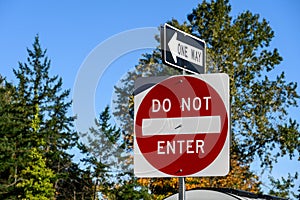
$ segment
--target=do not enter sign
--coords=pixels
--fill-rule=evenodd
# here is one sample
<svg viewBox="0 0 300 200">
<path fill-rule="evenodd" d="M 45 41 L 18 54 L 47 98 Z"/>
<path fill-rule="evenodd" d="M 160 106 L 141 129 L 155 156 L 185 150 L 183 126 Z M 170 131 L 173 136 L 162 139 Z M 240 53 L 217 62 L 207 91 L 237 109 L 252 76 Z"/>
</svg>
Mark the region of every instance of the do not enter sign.
<svg viewBox="0 0 300 200">
<path fill-rule="evenodd" d="M 229 170 L 229 79 L 226 74 L 202 74 L 204 75 L 182 76 L 174 76 L 166 79 L 146 89 L 135 95 L 135 112 L 134 129 L 135 133 L 134 150 L 135 154 L 134 159 L 134 165 L 135 175 L 139 177 L 206 176 L 211 176 L 226 175 Z M 136 91 L 150 84 L 145 83 L 137 87 Z"/>
</svg>

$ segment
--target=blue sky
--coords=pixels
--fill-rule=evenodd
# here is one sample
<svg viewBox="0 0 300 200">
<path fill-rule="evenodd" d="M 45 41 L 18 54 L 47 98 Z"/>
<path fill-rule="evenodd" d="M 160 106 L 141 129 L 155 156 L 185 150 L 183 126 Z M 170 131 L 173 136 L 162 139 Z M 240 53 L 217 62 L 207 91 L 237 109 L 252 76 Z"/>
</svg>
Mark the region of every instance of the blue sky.
<svg viewBox="0 0 300 200">
<path fill-rule="evenodd" d="M 31 48 L 35 35 L 38 34 L 43 48 L 47 48 L 48 56 L 52 62 L 51 74 L 60 75 L 64 82 L 64 88 L 73 90 L 77 75 L 84 62 L 95 48 L 119 34 L 132 29 L 158 26 L 173 18 L 182 21 L 186 20 L 186 16 L 196 7 L 199 1 L 192 0 L 186 1 L 157 0 L 147 1 L 134 0 L 130 1 L 73 1 L 40 1 L 36 0 L 20 1 L 13 0 L 9 1 L 0 0 L 0 74 L 9 80 L 14 81 L 12 69 L 18 67 L 18 61 L 25 62 L 27 56 L 26 47 Z M 300 84 L 299 73 L 299 51 L 300 41 L 299 37 L 300 31 L 300 1 L 296 0 L 287 1 L 283 0 L 251 0 L 232 0 L 231 4 L 233 17 L 246 10 L 259 14 L 268 21 L 275 32 L 275 37 L 271 44 L 271 48 L 278 48 L 280 53 L 284 60 L 270 76 L 275 78 L 281 71 L 285 71 L 287 81 L 293 81 Z M 105 72 L 97 87 L 95 99 L 95 112 L 99 113 L 105 105 L 111 103 L 112 89 L 114 84 L 130 69 L 136 64 L 141 53 L 148 50 L 133 51 L 123 55 L 113 61 L 111 65 Z M 274 175 L 285 175 L 289 171 L 295 171 L 300 168 L 299 162 L 292 162 L 289 170 L 286 166 L 286 160 L 282 160 L 280 166 L 274 170 Z M 299 120 L 299 107 L 291 110 L 291 116 Z M 106 50 L 111 51 L 113 47 Z M 297 90 L 300 95 L 299 86 Z M 127 43 L 118 43 L 122 45 Z"/>
</svg>

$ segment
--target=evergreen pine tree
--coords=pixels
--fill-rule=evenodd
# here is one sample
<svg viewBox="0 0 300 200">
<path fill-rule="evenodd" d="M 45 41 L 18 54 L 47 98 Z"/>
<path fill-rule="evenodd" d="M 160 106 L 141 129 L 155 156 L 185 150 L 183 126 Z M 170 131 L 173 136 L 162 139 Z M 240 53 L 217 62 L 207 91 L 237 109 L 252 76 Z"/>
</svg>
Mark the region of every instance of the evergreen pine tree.
<svg viewBox="0 0 300 200">
<path fill-rule="evenodd" d="M 71 106 L 71 102 L 68 98 L 71 91 L 62 89 L 62 79 L 57 76 L 50 76 L 49 72 L 51 64 L 50 60 L 46 57 L 46 51 L 41 48 L 38 35 L 36 36 L 33 45 L 33 49 L 27 49 L 28 55 L 27 62 L 23 63 L 19 62 L 19 67 L 13 71 L 17 80 L 17 85 L 13 87 L 1 96 L 10 96 L 4 100 L 5 105 L 0 107 L 0 122 L 1 144 L 7 142 L 6 145 L 0 148 L 1 152 L 7 151 L 2 157 L 3 167 L 1 167 L 1 179 L 3 183 L 0 188 L 2 197 L 11 199 L 20 197 L 25 198 L 42 198 L 42 192 L 49 192 L 43 196 L 51 199 L 51 194 L 54 194 L 50 187 L 54 190 L 56 199 L 72 199 L 69 194 L 82 193 L 84 187 L 75 187 L 77 183 L 74 179 L 80 180 L 83 174 L 72 160 L 72 156 L 69 151 L 78 144 L 78 136 L 73 127 L 74 117 L 68 115 L 68 110 Z M 34 184 L 39 182 L 38 186 Z"/>
<path fill-rule="evenodd" d="M 1 178 L 0 187 L 0 199 L 15 199 L 25 196 L 25 191 L 21 188 L 16 185 L 26 178 L 22 175 L 21 171 L 26 168 L 28 163 L 31 162 L 30 153 L 32 146 L 33 148 L 34 139 L 30 133 L 31 129 L 31 120 L 26 117 L 32 114 L 30 106 L 26 107 L 23 102 L 16 98 L 17 94 L 16 89 L 11 83 L 6 83 L 1 86 L 0 99 L 0 158 L 0 174 Z"/>
<path fill-rule="evenodd" d="M 86 138 L 87 142 L 85 149 L 89 156 L 84 159 L 87 169 L 90 171 L 94 181 L 94 199 L 100 195 L 103 199 L 149 199 L 149 194 L 142 186 L 141 189 L 135 188 L 137 181 L 129 179 L 132 174 L 132 170 L 128 164 L 132 158 L 126 154 L 123 142 L 123 132 L 115 126 L 111 124 L 110 119 L 111 118 L 108 105 L 95 121 L 95 127 L 91 127 L 88 133 L 82 134 L 83 138 Z"/>
</svg>

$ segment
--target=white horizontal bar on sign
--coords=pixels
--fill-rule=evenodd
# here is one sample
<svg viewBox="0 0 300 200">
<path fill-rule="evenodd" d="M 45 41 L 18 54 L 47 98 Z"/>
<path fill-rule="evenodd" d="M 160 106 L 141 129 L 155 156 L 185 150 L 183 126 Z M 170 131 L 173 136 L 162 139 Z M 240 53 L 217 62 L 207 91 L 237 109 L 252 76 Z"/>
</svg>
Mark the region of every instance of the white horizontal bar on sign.
<svg viewBox="0 0 300 200">
<path fill-rule="evenodd" d="M 221 127 L 220 116 L 201 116 L 197 117 L 189 117 L 167 118 L 159 118 L 143 119 L 142 126 L 142 132 L 144 136 L 158 135 L 191 134 L 195 134 L 220 133 Z"/>
</svg>

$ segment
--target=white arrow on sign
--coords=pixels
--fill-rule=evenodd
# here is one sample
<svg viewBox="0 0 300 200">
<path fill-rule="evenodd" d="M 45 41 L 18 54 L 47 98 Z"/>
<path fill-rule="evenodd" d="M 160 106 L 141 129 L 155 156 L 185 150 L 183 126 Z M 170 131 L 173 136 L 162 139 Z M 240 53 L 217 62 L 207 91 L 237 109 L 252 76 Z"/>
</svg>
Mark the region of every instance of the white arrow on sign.
<svg viewBox="0 0 300 200">
<path fill-rule="evenodd" d="M 177 57 L 186 60 L 195 64 L 203 66 L 203 50 L 196 48 L 195 47 L 177 40 L 177 32 L 175 32 L 168 44 L 170 50 L 174 61 L 177 63 Z"/>
</svg>

